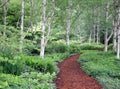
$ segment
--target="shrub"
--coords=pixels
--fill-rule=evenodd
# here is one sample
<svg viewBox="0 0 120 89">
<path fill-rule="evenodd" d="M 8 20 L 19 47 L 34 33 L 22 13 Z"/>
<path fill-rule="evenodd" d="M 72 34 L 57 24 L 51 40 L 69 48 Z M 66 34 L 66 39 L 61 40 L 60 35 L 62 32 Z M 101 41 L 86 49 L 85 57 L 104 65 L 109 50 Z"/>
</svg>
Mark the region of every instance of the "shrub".
<svg viewBox="0 0 120 89">
<path fill-rule="evenodd" d="M 0 88 L 5 89 L 31 89 L 29 88 L 36 89 L 50 89 L 48 88 L 52 89 L 55 89 L 55 85 L 52 83 L 56 75 L 55 73 L 49 74 L 51 73 L 42 74 L 44 73 L 36 72 L 32 72 L 28 73 L 25 73 L 20 76 L 16 76 L 8 74 L 0 74 Z"/>
<path fill-rule="evenodd" d="M 69 44 L 69 49 L 67 50 L 71 53 L 69 54 L 76 53 L 80 53 L 81 47 L 80 49 L 80 45 L 71 44 L 70 46 Z"/>
<path fill-rule="evenodd" d="M 4 58 L 13 59 L 14 55 L 16 55 L 16 53 L 17 53 L 15 49 L 10 47 L 4 47 L 6 46 L 2 47 L 4 46 L 0 46 L 0 56 L 2 56 Z"/>
<path fill-rule="evenodd" d="M 62 43 L 51 43 L 49 46 L 49 43 L 46 47 L 46 48 L 45 52 L 48 53 L 64 53 L 68 51 L 68 46 L 66 44 Z"/>
<path fill-rule="evenodd" d="M 21 58 L 21 60 L 25 61 L 25 63 L 26 65 L 31 67 L 38 71 L 45 72 L 45 73 L 49 72 L 52 73 L 58 70 L 57 69 L 55 62 L 51 59 L 53 58 L 49 58 L 47 57 L 43 59 L 39 58 L 41 57 L 33 56 L 28 56 L 22 55 Z"/>
<path fill-rule="evenodd" d="M 103 50 L 104 46 L 101 44 L 95 44 L 83 43 L 85 44 L 81 44 L 80 47 L 81 50 Z"/>
<path fill-rule="evenodd" d="M 11 60 L 5 59 L 1 57 L 0 60 L 0 62 L 1 72 L 9 74 L 20 75 L 23 70 L 24 65 L 23 65 L 21 61 L 15 60 Z"/>
</svg>

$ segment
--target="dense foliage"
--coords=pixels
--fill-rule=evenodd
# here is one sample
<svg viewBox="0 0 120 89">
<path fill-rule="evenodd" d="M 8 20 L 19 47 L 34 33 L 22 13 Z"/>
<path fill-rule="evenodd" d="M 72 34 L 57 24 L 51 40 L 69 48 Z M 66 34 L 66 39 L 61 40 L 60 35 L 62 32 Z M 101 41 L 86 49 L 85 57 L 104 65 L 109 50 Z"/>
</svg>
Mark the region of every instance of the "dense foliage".
<svg viewBox="0 0 120 89">
<path fill-rule="evenodd" d="M 69 54 L 70 53 L 59 53 L 48 55 L 47 54 L 44 60 L 43 60 L 38 56 L 19 55 L 18 54 L 14 55 L 8 54 L 8 52 L 4 52 L 4 56 L 2 51 L 1 50 L 0 55 L 0 88 L 3 89 L 27 89 L 31 88 L 36 89 L 46 89 L 50 88 L 51 89 L 55 89 L 55 84 L 53 84 L 53 80 L 55 80 L 57 72 L 59 71 L 57 67 L 57 63 L 61 61 L 66 58 Z M 12 52 L 8 48 L 7 51 Z"/>
<path fill-rule="evenodd" d="M 84 51 L 79 60 L 77 61 L 82 65 L 82 69 L 86 71 L 86 73 L 87 73 L 91 76 L 95 78 L 103 85 L 104 89 L 119 89 L 120 83 L 120 60 L 116 59 L 115 57 L 115 53 L 110 51 L 111 52 L 107 52 L 106 54 L 106 52 L 90 51 Z"/>
<path fill-rule="evenodd" d="M 118 49 L 120 44 L 119 40 L 120 36 L 118 33 L 120 29 L 120 25 L 118 24 L 120 20 L 120 13 L 118 13 L 120 6 L 119 0 L 0 0 L 0 89 L 55 89 L 55 84 L 52 83 L 56 77 L 56 75 L 59 70 L 57 64 L 70 55 L 78 53 L 83 53 L 80 58 L 78 62 L 79 62 L 83 65 L 82 67 L 89 75 L 94 77 L 103 85 L 105 89 L 119 89 L 120 83 L 120 63 L 119 59 L 120 58 L 116 59 L 115 54 L 119 51 Z M 43 47 L 45 52 L 45 57 L 41 58 L 40 54 Z M 103 52 L 105 47 L 109 47 L 107 49 L 115 52 Z M 40 45 L 42 37 L 43 38 L 43 42 L 47 43 Z M 44 4 L 43 1 L 47 1 Z M 22 13 L 23 9 L 25 11 Z M 118 1 L 118 3 L 115 2 Z"/>
</svg>

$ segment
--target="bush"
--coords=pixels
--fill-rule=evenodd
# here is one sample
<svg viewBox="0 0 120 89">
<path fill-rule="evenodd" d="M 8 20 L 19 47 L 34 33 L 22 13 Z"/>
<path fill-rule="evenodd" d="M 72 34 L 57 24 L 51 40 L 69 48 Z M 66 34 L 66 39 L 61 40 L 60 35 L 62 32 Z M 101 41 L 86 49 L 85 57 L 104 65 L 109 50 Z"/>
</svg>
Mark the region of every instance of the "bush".
<svg viewBox="0 0 120 89">
<path fill-rule="evenodd" d="M 104 46 L 101 44 L 95 44 L 83 43 L 85 44 L 81 44 L 80 47 L 81 50 L 103 50 Z"/>
<path fill-rule="evenodd" d="M 29 88 L 36 89 L 50 89 L 48 88 L 52 89 L 55 89 L 55 85 L 52 83 L 55 78 L 56 74 L 54 73 L 51 74 L 49 73 L 44 74 L 39 72 L 40 73 L 36 72 L 31 72 L 29 73 L 25 73 L 20 76 L 15 76 L 8 74 L 0 74 L 0 89 L 2 88 L 3 89 L 31 89 Z"/>
<path fill-rule="evenodd" d="M 2 47 L 4 46 L 0 46 L 0 56 L 2 56 L 4 58 L 13 59 L 14 55 L 18 54 L 17 53 L 15 49 L 10 47 L 4 47 L 6 46 Z"/>
<path fill-rule="evenodd" d="M 24 61 L 25 61 L 25 63 L 26 65 L 31 67 L 38 71 L 40 71 L 46 73 L 48 72 L 52 73 L 58 70 L 57 69 L 55 62 L 51 59 L 53 58 L 47 58 L 41 59 L 40 57 L 34 56 L 28 56 L 22 55 L 20 59 Z"/>
<path fill-rule="evenodd" d="M 46 47 L 46 48 L 45 52 L 48 53 L 64 53 L 68 51 L 68 46 L 66 44 L 62 43 L 51 43 L 49 46 L 49 43 Z"/>
<path fill-rule="evenodd" d="M 22 73 L 24 65 L 20 62 L 22 61 L 15 60 L 11 60 L 5 59 L 1 57 L 0 58 L 0 62 L 1 72 L 9 74 L 20 75 Z"/>
<path fill-rule="evenodd" d="M 80 53 L 81 50 L 80 45 L 71 44 L 70 46 L 69 44 L 69 50 L 70 54 L 76 53 Z"/>
</svg>

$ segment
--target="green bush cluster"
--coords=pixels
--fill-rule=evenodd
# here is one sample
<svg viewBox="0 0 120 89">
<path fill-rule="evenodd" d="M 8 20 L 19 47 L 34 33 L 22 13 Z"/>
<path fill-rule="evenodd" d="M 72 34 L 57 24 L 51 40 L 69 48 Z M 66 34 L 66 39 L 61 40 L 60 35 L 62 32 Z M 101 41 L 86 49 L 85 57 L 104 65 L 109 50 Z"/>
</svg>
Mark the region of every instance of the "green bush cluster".
<svg viewBox="0 0 120 89">
<path fill-rule="evenodd" d="M 104 47 L 103 44 L 95 44 L 83 43 L 85 44 L 81 44 L 80 47 L 81 50 L 103 50 Z"/>
<path fill-rule="evenodd" d="M 12 57 L 12 59 L 7 58 L 7 55 L 4 59 L 4 57 L 0 57 L 0 89 L 31 89 L 29 88 L 36 89 L 56 89 L 54 84 L 53 81 L 56 77 L 56 73 L 58 72 L 57 63 L 61 61 L 66 58 L 69 54 L 70 53 L 58 53 L 54 54 L 50 54 L 46 55 L 44 59 L 42 59 L 38 56 L 19 55 L 16 55 Z"/>
<path fill-rule="evenodd" d="M 73 44 L 67 45 L 61 42 L 62 43 L 58 42 L 60 43 L 54 42 L 56 43 L 52 43 L 46 47 L 46 51 L 44 52 L 52 54 L 50 53 L 67 53 L 65 52 L 72 53 L 80 53 L 80 46 L 75 44 Z"/>
<path fill-rule="evenodd" d="M 56 43 L 52 43 L 46 46 L 46 48 L 45 52 L 48 53 L 64 53 L 68 51 L 68 49 L 67 45 L 61 42 L 61 43 L 54 42 Z"/>
<path fill-rule="evenodd" d="M 78 61 L 80 64 L 81 62 L 82 68 L 82 69 L 86 71 L 86 73 L 87 73 L 91 76 L 92 76 L 97 79 L 98 79 L 98 80 L 104 87 L 104 89 L 119 89 L 120 81 L 120 60 L 117 60 L 115 57 L 114 52 L 104 52 L 100 51 L 102 52 L 94 51 L 88 51 L 83 53 Z M 104 79 L 105 78 L 107 79 Z"/>
<path fill-rule="evenodd" d="M 50 53 L 62 53 L 69 52 L 70 54 L 75 53 L 80 53 L 82 49 L 83 50 L 103 50 L 104 46 L 101 44 L 91 44 L 87 43 L 81 44 L 73 44 L 67 45 L 61 42 L 56 42 L 52 43 L 48 45 L 47 44 L 46 51 L 44 52 L 52 54 Z"/>
<path fill-rule="evenodd" d="M 1 78 L 0 83 L 0 89 L 46 89 L 50 88 L 51 89 L 55 89 L 55 85 L 51 82 L 55 79 L 56 74 L 54 73 L 51 74 L 49 73 L 44 74 L 39 72 L 32 72 L 28 73 L 24 73 L 20 75 L 22 76 L 18 76 L 7 74 L 0 74 L 0 80 Z"/>
<path fill-rule="evenodd" d="M 7 58 L 0 57 L 0 68 L 1 68 L 0 72 L 8 74 L 20 75 L 22 71 L 24 66 L 23 65 L 21 61 L 19 60 L 11 60 Z"/>
<path fill-rule="evenodd" d="M 25 64 L 26 65 L 31 67 L 38 71 L 46 73 L 48 72 L 52 73 L 56 71 L 57 71 L 57 69 L 56 65 L 54 61 L 51 57 L 47 58 L 49 57 L 45 57 L 44 59 L 39 58 L 41 57 L 35 56 L 28 56 L 22 55 L 21 58 L 21 60 L 23 60 Z"/>
</svg>

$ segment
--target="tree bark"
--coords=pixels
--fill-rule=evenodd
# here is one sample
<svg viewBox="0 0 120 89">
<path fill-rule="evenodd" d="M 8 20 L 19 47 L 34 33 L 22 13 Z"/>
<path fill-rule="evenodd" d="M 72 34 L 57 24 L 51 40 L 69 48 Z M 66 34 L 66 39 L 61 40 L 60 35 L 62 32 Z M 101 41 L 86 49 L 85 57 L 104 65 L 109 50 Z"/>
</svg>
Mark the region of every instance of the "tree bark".
<svg viewBox="0 0 120 89">
<path fill-rule="evenodd" d="M 117 47 L 118 45 L 117 50 L 117 57 L 119 60 L 120 56 L 120 8 L 119 6 L 118 15 L 118 42 Z"/>
<path fill-rule="evenodd" d="M 3 35 L 5 38 L 6 32 L 5 34 L 6 28 L 6 24 L 7 26 L 6 20 L 6 16 L 7 14 L 6 3 L 3 7 L 4 13 L 4 30 Z M 6 0 L 4 1 L 7 2 Z"/>
<path fill-rule="evenodd" d="M 30 0 L 30 6 L 31 4 L 30 9 L 30 24 L 31 30 L 33 27 L 33 11 L 34 13 L 33 9 L 34 11 L 33 0 Z"/>
<path fill-rule="evenodd" d="M 68 7 L 66 9 L 66 44 L 69 45 L 70 43 L 70 1 L 68 1 Z"/>
<path fill-rule="evenodd" d="M 108 39 L 107 41 L 108 33 L 107 23 L 108 21 L 108 13 L 109 5 L 109 1 L 106 6 L 106 13 L 105 14 L 106 20 L 105 33 L 104 46 L 104 51 L 107 52 L 108 48 Z"/>
<path fill-rule="evenodd" d="M 23 32 L 24 28 L 24 0 L 21 0 L 22 2 L 21 15 L 21 31 L 20 36 L 21 34 L 20 41 L 20 48 L 19 49 L 21 54 L 23 50 L 23 44 L 24 36 Z"/>
<path fill-rule="evenodd" d="M 99 44 L 100 42 L 100 8 L 98 6 L 98 11 L 97 24 L 97 41 L 96 39 L 97 42 L 95 43 Z"/>
<path fill-rule="evenodd" d="M 67 15 L 66 28 L 66 44 L 69 45 L 70 43 L 69 35 L 70 33 L 70 20 L 69 15 Z M 69 13 L 69 10 L 67 8 L 67 13 Z"/>
<path fill-rule="evenodd" d="M 92 30 L 90 30 L 89 37 L 89 44 L 91 44 L 92 38 Z"/>
<path fill-rule="evenodd" d="M 42 24 L 41 37 L 41 44 L 40 57 L 43 58 L 44 58 L 45 46 L 45 39 L 44 35 L 45 31 L 46 19 L 46 0 L 43 0 L 43 4 L 42 13 L 43 14 L 42 17 Z"/>
<path fill-rule="evenodd" d="M 115 16 L 114 21 L 114 46 L 116 49 L 116 41 L 115 43 L 117 37 L 117 57 L 119 60 L 120 56 L 120 11 L 119 0 L 114 0 L 114 6 L 115 14 L 114 18 Z M 116 37 L 116 35 L 117 35 L 117 36 Z"/>
<path fill-rule="evenodd" d="M 11 0 L 4 0 L 2 4 L 1 3 L 0 8 L 6 5 L 6 3 L 10 1 Z"/>
<path fill-rule="evenodd" d="M 93 32 L 93 43 L 95 43 L 96 37 L 96 24 L 94 22 L 93 29 L 94 27 Z"/>
<path fill-rule="evenodd" d="M 117 49 L 117 21 L 115 19 L 113 23 L 114 28 L 113 33 L 113 49 L 116 53 Z"/>
<path fill-rule="evenodd" d="M 55 4 L 55 0 L 52 0 L 52 9 L 53 9 L 51 17 L 48 19 L 48 31 L 46 36 L 46 40 L 45 38 L 45 34 L 44 36 L 45 30 L 45 25 L 47 24 L 46 17 L 46 0 L 43 0 L 43 11 L 42 9 L 43 13 L 42 22 L 42 27 L 41 40 L 41 46 L 40 57 L 43 58 L 44 58 L 45 48 L 48 42 L 50 35 L 51 27 L 52 21 L 53 23 L 54 14 Z"/>
</svg>

